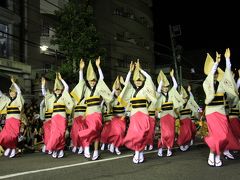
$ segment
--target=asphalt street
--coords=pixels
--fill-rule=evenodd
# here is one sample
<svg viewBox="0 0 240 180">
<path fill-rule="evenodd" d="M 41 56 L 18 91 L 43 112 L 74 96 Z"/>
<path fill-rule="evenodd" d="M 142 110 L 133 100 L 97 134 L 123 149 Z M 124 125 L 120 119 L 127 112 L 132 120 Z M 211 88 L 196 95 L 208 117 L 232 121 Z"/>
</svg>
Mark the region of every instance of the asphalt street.
<svg viewBox="0 0 240 180">
<path fill-rule="evenodd" d="M 101 157 L 96 161 L 90 161 L 86 159 L 81 155 L 74 154 L 69 151 L 65 151 L 65 157 L 61 159 L 54 159 L 50 156 L 45 154 L 39 153 L 26 154 L 12 159 L 5 157 L 0 157 L 0 179 L 21 179 L 25 180 L 29 179 L 33 180 L 42 179 L 52 179 L 65 180 L 69 179 L 98 180 L 109 180 L 113 179 L 122 180 L 126 180 L 130 179 L 133 180 L 146 179 L 150 180 L 154 179 L 167 180 L 203 180 L 208 179 L 215 180 L 235 180 L 240 179 L 240 159 L 239 154 L 235 154 L 237 160 L 223 160 L 224 165 L 221 167 L 209 167 L 207 164 L 207 159 L 209 151 L 205 145 L 196 145 L 186 152 L 182 152 L 178 149 L 175 149 L 172 157 L 157 157 L 157 151 L 145 151 L 145 162 L 141 164 L 133 164 L 132 159 L 133 152 L 123 149 L 122 151 L 122 155 L 118 156 L 107 151 L 101 152 Z"/>
</svg>

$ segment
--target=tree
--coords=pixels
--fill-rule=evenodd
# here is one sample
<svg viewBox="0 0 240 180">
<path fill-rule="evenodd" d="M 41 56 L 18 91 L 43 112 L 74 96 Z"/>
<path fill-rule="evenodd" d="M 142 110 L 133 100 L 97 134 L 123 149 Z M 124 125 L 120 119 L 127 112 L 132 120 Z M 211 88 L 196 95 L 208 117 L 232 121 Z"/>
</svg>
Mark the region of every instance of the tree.
<svg viewBox="0 0 240 180">
<path fill-rule="evenodd" d="M 65 5 L 63 9 L 59 9 L 55 14 L 58 20 L 54 27 L 55 31 L 55 35 L 51 43 L 58 45 L 60 51 L 65 54 L 66 60 L 62 64 L 58 70 L 63 74 L 64 78 L 68 80 L 71 84 L 78 74 L 74 72 L 76 72 L 78 63 L 81 58 L 85 60 L 95 59 L 99 56 L 104 56 L 105 50 L 99 46 L 99 39 L 97 31 L 93 21 L 95 21 L 93 13 L 93 9 L 87 1 L 82 1 L 80 4 L 79 0 L 71 0 Z"/>
</svg>

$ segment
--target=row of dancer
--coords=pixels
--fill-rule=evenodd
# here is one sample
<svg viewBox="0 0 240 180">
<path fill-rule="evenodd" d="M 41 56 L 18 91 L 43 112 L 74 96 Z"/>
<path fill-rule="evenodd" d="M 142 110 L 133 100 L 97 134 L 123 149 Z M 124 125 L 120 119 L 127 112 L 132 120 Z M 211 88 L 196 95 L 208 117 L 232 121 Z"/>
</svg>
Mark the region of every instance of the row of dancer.
<svg viewBox="0 0 240 180">
<path fill-rule="evenodd" d="M 109 142 L 111 151 L 115 150 L 120 155 L 119 146 L 124 145 L 128 148 L 135 151 L 133 158 L 133 163 L 140 163 L 144 161 L 143 152 L 147 144 L 152 146 L 154 133 L 155 121 L 154 119 L 156 112 L 160 111 L 161 117 L 160 126 L 161 136 L 158 143 L 158 155 L 163 156 L 163 147 L 167 147 L 167 156 L 171 156 L 175 137 L 175 118 L 180 115 L 180 133 L 177 142 L 181 150 L 187 150 L 196 132 L 195 128 L 191 120 L 192 115 L 197 115 L 200 109 L 193 97 L 190 86 L 188 89 L 188 94 L 183 90 L 179 93 L 177 90 L 177 83 L 174 77 L 174 71 L 170 73 L 173 83 L 173 87 L 169 89 L 169 83 L 163 72 L 160 72 L 158 78 L 158 88 L 156 89 L 151 78 L 145 71 L 141 69 L 139 61 L 130 64 L 130 69 L 128 74 L 124 83 L 118 77 L 114 84 L 113 92 L 111 92 L 104 82 L 104 78 L 100 66 L 100 60 L 98 57 L 96 64 L 99 74 L 99 79 L 98 81 L 90 61 L 87 72 L 87 82 L 83 77 L 83 69 L 85 64 L 82 60 L 80 61 L 79 82 L 71 93 L 72 97 L 68 94 L 68 86 L 58 73 L 56 77 L 53 95 L 45 90 L 45 79 L 42 80 L 42 86 L 44 101 L 40 104 L 44 105 L 43 111 L 46 119 L 44 123 L 44 149 L 54 157 L 63 157 L 64 140 L 66 127 L 66 114 L 71 112 L 74 106 L 73 115 L 74 119 L 71 134 L 72 142 L 74 147 L 72 151 L 84 152 L 84 157 L 91 158 L 90 145 L 94 144 L 94 150 L 92 160 L 98 159 L 99 155 L 99 141 L 103 141 L 102 150 L 105 144 Z M 221 166 L 219 151 L 220 143 L 216 144 L 217 140 L 220 136 L 213 133 L 212 120 L 209 120 L 209 112 L 217 112 L 225 104 L 225 99 L 221 99 L 224 104 L 210 104 L 213 100 L 211 87 L 213 81 L 209 80 L 215 72 L 216 66 L 214 64 L 213 69 L 206 79 L 203 86 L 206 93 L 206 114 L 209 131 L 209 136 L 205 139 L 211 150 L 207 164 L 214 166 Z M 239 149 L 238 144 L 232 140 L 232 145 L 227 147 L 221 147 L 221 151 L 227 156 L 232 157 L 228 150 Z M 103 101 L 106 105 L 108 119 L 113 119 L 103 125 L 101 110 Z M 232 87 L 222 88 L 226 91 L 229 90 L 228 97 L 239 103 L 238 94 L 230 91 Z M 130 110 L 130 123 L 126 134 L 125 110 Z M 225 50 L 226 63 L 230 61 L 230 50 Z M 225 123 L 228 133 L 232 132 L 229 125 Z M 5 154 L 9 153 L 11 148 L 2 147 L 6 148 Z M 228 63 L 225 72 L 226 75 L 230 67 Z M 229 81 L 224 81 L 225 85 L 229 86 Z M 237 111 L 235 106 L 230 105 L 236 109 L 230 113 Z M 111 117 L 110 112 L 113 113 L 113 118 L 108 118 Z M 206 87 L 211 90 L 207 92 Z M 231 139 L 236 136 L 232 134 Z M 208 99 L 211 94 L 211 101 Z M 130 78 L 133 73 L 133 79 Z M 229 96 L 234 94 L 233 98 Z M 218 154 L 214 157 L 214 153 Z"/>
</svg>

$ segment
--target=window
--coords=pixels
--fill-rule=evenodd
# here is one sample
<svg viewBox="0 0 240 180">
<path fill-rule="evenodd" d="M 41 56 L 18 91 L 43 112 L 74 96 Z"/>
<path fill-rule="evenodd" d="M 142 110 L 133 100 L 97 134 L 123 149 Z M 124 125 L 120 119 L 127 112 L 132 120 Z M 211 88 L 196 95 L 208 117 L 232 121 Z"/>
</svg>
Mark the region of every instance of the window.
<svg viewBox="0 0 240 180">
<path fill-rule="evenodd" d="M 8 30 L 8 26 L 5 25 L 0 23 L 0 57 L 4 57 L 7 58 L 8 56 L 8 50 L 9 52 L 8 45 L 8 34 L 7 36 Z"/>
<path fill-rule="evenodd" d="M 43 20 L 42 23 L 42 27 L 41 34 L 42 36 L 46 36 L 49 37 L 50 27 L 49 23 Z"/>
</svg>

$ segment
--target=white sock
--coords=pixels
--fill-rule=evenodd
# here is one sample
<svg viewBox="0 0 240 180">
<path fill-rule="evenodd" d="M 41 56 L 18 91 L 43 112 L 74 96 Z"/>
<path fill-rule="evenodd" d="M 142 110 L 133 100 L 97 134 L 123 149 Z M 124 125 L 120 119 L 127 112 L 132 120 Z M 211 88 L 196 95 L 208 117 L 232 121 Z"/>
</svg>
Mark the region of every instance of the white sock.
<svg viewBox="0 0 240 180">
<path fill-rule="evenodd" d="M 102 152 L 105 148 L 105 144 L 103 143 L 101 147 Z"/>
<path fill-rule="evenodd" d="M 99 155 L 98 150 L 94 150 L 92 160 L 96 160 L 97 159 Z"/>
<path fill-rule="evenodd" d="M 163 155 L 163 150 L 164 149 L 160 148 L 158 150 L 158 156 L 162 157 Z"/>
<path fill-rule="evenodd" d="M 109 150 L 111 153 L 114 153 L 114 144 L 111 144 Z"/>
<path fill-rule="evenodd" d="M 141 164 L 144 160 L 144 155 L 142 150 L 139 154 L 139 161 Z"/>
<path fill-rule="evenodd" d="M 210 152 L 209 154 L 209 158 L 208 159 L 213 162 L 214 162 L 214 153 Z"/>
<path fill-rule="evenodd" d="M 89 146 L 86 146 L 84 149 L 84 155 L 86 158 L 90 158 L 90 150 Z"/>
</svg>

